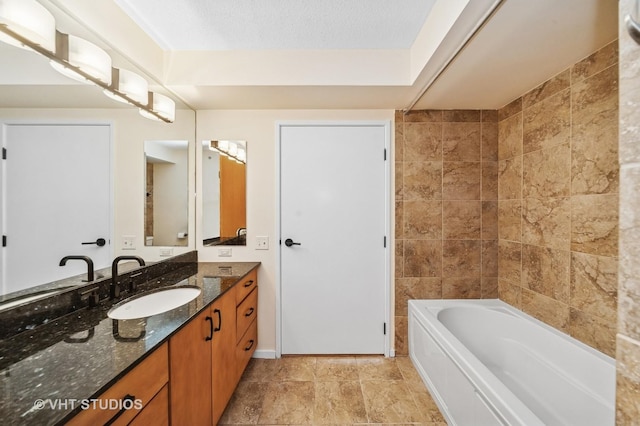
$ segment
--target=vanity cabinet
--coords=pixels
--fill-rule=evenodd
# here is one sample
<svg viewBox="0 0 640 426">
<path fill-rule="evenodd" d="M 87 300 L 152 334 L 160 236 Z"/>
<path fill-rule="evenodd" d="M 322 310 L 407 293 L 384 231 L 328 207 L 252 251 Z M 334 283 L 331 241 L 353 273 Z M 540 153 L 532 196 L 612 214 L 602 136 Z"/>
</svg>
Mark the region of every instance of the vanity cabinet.
<svg viewBox="0 0 640 426">
<path fill-rule="evenodd" d="M 211 360 L 212 376 L 211 375 L 213 398 L 212 416 L 214 425 L 219 420 L 236 387 L 235 351 L 236 337 L 235 327 L 236 323 L 236 286 L 215 302 L 211 306 L 214 325 L 214 333 L 212 343 L 212 356 Z"/>
<path fill-rule="evenodd" d="M 168 396 L 169 364 L 169 357 L 168 344 L 166 343 L 151 354 L 132 370 L 97 398 L 95 403 L 90 404 L 88 409 L 81 411 L 66 424 L 71 425 L 86 425 L 109 424 L 116 425 L 139 424 L 145 424 L 145 419 L 153 419 L 153 424 L 168 424 L 169 417 Z M 108 409 L 100 409 L 101 404 Z M 119 409 L 125 407 L 129 409 Z"/>
</svg>

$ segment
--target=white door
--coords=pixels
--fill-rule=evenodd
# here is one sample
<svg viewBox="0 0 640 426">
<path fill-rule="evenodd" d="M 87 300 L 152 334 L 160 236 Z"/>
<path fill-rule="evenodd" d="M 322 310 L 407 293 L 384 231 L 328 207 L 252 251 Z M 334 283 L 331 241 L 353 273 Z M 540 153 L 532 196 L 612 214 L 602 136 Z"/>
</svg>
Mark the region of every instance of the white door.
<svg viewBox="0 0 640 426">
<path fill-rule="evenodd" d="M 385 354 L 387 255 L 386 240 L 387 203 L 385 151 L 388 128 L 384 125 L 280 125 L 280 177 L 281 341 L 281 354 Z M 289 239 L 296 244 L 289 246 L 284 243 Z"/>
<path fill-rule="evenodd" d="M 110 163 L 110 125 L 21 125 L 7 124 L 4 128 L 4 146 L 7 150 L 7 159 L 3 161 L 4 173 L 2 195 L 4 214 L 3 234 L 7 239 L 7 246 L 3 248 L 3 294 L 79 274 L 86 274 L 87 264 L 81 261 L 69 261 L 65 267 L 59 267 L 60 258 L 69 255 L 86 255 L 92 259 L 96 270 L 110 265 L 110 248 L 109 244 L 111 216 Z M 100 238 L 105 239 L 107 244 L 102 246 L 84 243 L 96 242 Z"/>
</svg>

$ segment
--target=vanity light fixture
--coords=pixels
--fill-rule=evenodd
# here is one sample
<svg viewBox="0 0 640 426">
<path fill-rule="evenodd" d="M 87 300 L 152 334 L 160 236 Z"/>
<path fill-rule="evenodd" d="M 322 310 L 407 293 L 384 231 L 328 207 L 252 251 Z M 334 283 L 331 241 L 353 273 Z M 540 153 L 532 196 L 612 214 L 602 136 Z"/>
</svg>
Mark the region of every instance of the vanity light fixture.
<svg viewBox="0 0 640 426">
<path fill-rule="evenodd" d="M 244 141 L 239 141 L 239 143 L 226 140 L 213 140 L 209 142 L 209 150 L 216 151 L 225 156 L 239 163 L 246 164 L 246 148 L 241 144 L 244 144 Z"/>
<path fill-rule="evenodd" d="M 142 115 L 155 120 L 170 123 L 175 120 L 175 102 L 166 96 L 148 91 L 148 83 L 144 78 L 130 71 L 113 68 L 110 55 L 98 46 L 84 39 L 57 31 L 55 25 L 55 18 L 47 9 L 35 0 L 0 0 L 0 41 L 36 52 L 48 58 L 55 69 L 66 76 L 79 81 L 92 83 L 100 87 L 113 98 L 119 101 L 128 103 L 139 108 Z"/>
<path fill-rule="evenodd" d="M 56 46 L 56 34 L 55 19 L 51 13 L 43 6 L 37 2 L 32 0 L 0 0 L 0 41 L 22 48 L 33 50 L 31 44 L 37 45 L 41 48 L 49 52 L 55 52 Z"/>
</svg>

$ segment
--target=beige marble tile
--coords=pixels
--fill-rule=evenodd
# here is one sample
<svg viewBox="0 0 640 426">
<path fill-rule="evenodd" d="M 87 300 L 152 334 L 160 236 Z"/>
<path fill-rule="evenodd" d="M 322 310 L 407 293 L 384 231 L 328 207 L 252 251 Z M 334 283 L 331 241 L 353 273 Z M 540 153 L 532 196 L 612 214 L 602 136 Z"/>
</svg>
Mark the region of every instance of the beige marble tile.
<svg viewBox="0 0 640 426">
<path fill-rule="evenodd" d="M 400 380 L 403 378 L 401 372 L 396 363 L 395 358 L 387 358 L 380 356 L 362 356 L 356 358 L 360 381 L 369 380 Z"/>
<path fill-rule="evenodd" d="M 283 357 L 277 360 L 272 381 L 312 381 L 316 378 L 314 374 L 316 365 L 316 359 L 312 357 L 290 356 L 286 357 Z"/>
<path fill-rule="evenodd" d="M 400 356 L 395 358 L 397 367 L 399 368 L 403 377 L 405 381 L 416 381 L 421 383 L 422 380 L 409 356 Z"/>
<path fill-rule="evenodd" d="M 405 240 L 404 247 L 404 263 L 403 268 L 405 277 L 440 277 L 442 273 L 442 240 Z"/>
<path fill-rule="evenodd" d="M 394 118 L 394 139 L 393 144 L 395 161 L 400 162 L 404 160 L 404 120 L 402 111 L 396 110 Z"/>
<path fill-rule="evenodd" d="M 262 382 L 272 381 L 276 370 L 275 371 L 276 364 L 274 360 L 252 358 L 249 362 L 243 374 L 242 379 L 243 381 Z"/>
<path fill-rule="evenodd" d="M 394 204 L 394 213 L 395 221 L 394 226 L 395 224 L 394 230 L 396 239 L 400 239 L 404 238 L 404 208 L 405 202 L 401 201 L 396 201 Z"/>
<path fill-rule="evenodd" d="M 481 118 L 481 110 L 443 110 L 443 122 L 480 122 Z"/>
<path fill-rule="evenodd" d="M 356 358 L 352 356 L 339 356 L 335 357 L 331 356 L 320 356 L 316 358 L 315 373 L 315 381 L 330 381 L 334 382 L 339 381 L 350 381 L 359 380 L 358 368 Z"/>
<path fill-rule="evenodd" d="M 491 161 L 493 162 L 498 160 L 498 122 L 482 122 L 481 127 L 481 161 Z"/>
<path fill-rule="evenodd" d="M 450 278 L 452 277 L 461 278 L 476 278 L 480 277 L 481 265 L 481 241 L 477 240 L 442 240 L 443 252 L 442 264 L 443 264 L 442 276 Z"/>
<path fill-rule="evenodd" d="M 404 240 L 395 240 L 395 250 L 394 254 L 395 262 L 394 261 L 395 267 L 395 278 L 399 278 L 404 276 Z"/>
<path fill-rule="evenodd" d="M 481 178 L 481 162 L 444 162 L 442 176 L 442 198 L 446 200 L 480 200 Z"/>
<path fill-rule="evenodd" d="M 395 162 L 394 173 L 395 197 L 395 201 L 399 201 L 403 200 L 404 190 L 403 192 L 404 186 L 404 167 L 402 162 Z"/>
<path fill-rule="evenodd" d="M 573 252 L 571 262 L 571 307 L 607 320 L 614 324 L 617 320 L 618 262 L 616 258 L 596 256 Z"/>
<path fill-rule="evenodd" d="M 395 316 L 394 329 L 395 353 L 399 356 L 408 354 L 408 316 Z"/>
<path fill-rule="evenodd" d="M 498 162 L 485 162 L 487 161 L 481 163 L 481 176 L 482 180 L 481 187 L 481 200 L 498 200 Z"/>
<path fill-rule="evenodd" d="M 482 258 L 481 263 L 481 277 L 498 277 L 498 240 L 487 240 L 482 242 L 482 250 L 481 254 Z"/>
<path fill-rule="evenodd" d="M 395 314 L 403 316 L 408 315 L 408 308 L 407 301 L 413 299 L 440 299 L 442 295 L 442 285 L 441 278 L 408 278 L 396 279 L 395 286 Z"/>
<path fill-rule="evenodd" d="M 442 122 L 442 110 L 413 110 L 404 115 L 404 123 L 417 122 Z"/>
<path fill-rule="evenodd" d="M 480 161 L 481 157 L 481 127 L 479 122 L 453 122 L 443 124 L 442 142 L 443 152 L 443 161 Z"/>
<path fill-rule="evenodd" d="M 263 401 L 268 387 L 268 382 L 252 382 L 242 380 L 238 385 L 227 407 L 220 420 L 220 424 L 224 425 L 229 424 L 257 424 L 262 408 Z"/>
<path fill-rule="evenodd" d="M 481 298 L 482 290 L 481 283 L 481 279 L 478 275 L 477 277 L 461 278 L 456 278 L 446 277 L 442 279 L 442 299 L 477 299 Z"/>
<path fill-rule="evenodd" d="M 548 148 L 565 143 L 569 143 L 571 134 L 571 92 L 568 88 L 524 110 L 523 115 L 523 152 L 527 153 L 538 150 Z"/>
<path fill-rule="evenodd" d="M 619 156 L 621 164 L 640 162 L 640 128 L 637 124 L 638 120 L 638 109 L 640 105 L 640 68 L 637 63 L 637 59 L 640 48 L 629 36 L 624 25 L 620 25 L 620 29 L 619 78 L 619 147 L 620 151 Z M 620 10 L 624 8 L 623 4 L 631 0 L 620 0 Z M 624 22 L 623 14 L 619 22 Z M 631 6 L 623 10 L 630 10 Z"/>
<path fill-rule="evenodd" d="M 522 229 L 522 200 L 518 199 L 512 200 L 500 200 L 498 206 L 498 231 L 499 239 L 504 240 L 517 241 L 521 241 Z"/>
<path fill-rule="evenodd" d="M 640 404 L 638 404 L 638 400 L 640 393 L 640 381 L 634 381 L 623 375 L 618 372 L 616 380 L 616 425 L 637 425 L 638 421 L 640 418 Z"/>
<path fill-rule="evenodd" d="M 270 382 L 266 391 L 262 406 L 261 412 L 258 422 L 260 424 L 282 425 L 295 424 L 312 424 L 314 419 L 315 386 L 313 381 L 285 381 L 283 382 Z"/>
<path fill-rule="evenodd" d="M 495 299 L 499 298 L 499 292 L 498 277 L 482 277 L 481 288 L 481 298 L 486 299 Z"/>
<path fill-rule="evenodd" d="M 522 287 L 547 296 L 568 305 L 570 298 L 570 278 L 571 256 L 570 251 L 551 249 L 525 244 L 522 245 Z"/>
<path fill-rule="evenodd" d="M 442 199 L 442 171 L 443 162 L 431 161 L 433 162 L 407 162 L 403 163 L 403 198 L 406 201 L 419 200 L 435 200 Z"/>
<path fill-rule="evenodd" d="M 518 112 L 518 113 L 506 119 L 500 121 L 498 125 L 498 156 L 499 160 L 508 159 L 522 155 L 523 151 L 523 117 L 522 112 Z"/>
<path fill-rule="evenodd" d="M 404 223 L 402 228 L 404 229 L 403 237 L 407 239 L 438 239 L 442 238 L 443 224 L 443 205 L 442 201 L 406 201 L 404 204 Z"/>
<path fill-rule="evenodd" d="M 627 281 L 618 291 L 618 317 L 619 319 L 618 332 L 634 339 L 640 339 L 640 316 L 638 313 L 638 306 L 640 306 L 640 285 L 636 277 L 636 279 L 632 288 Z"/>
<path fill-rule="evenodd" d="M 362 392 L 359 381 L 328 381 L 326 382 L 316 382 L 315 387 L 314 424 L 350 424 L 368 421 Z"/>
<path fill-rule="evenodd" d="M 484 240 L 494 240 L 498 239 L 498 201 L 482 201 L 482 209 L 481 232 L 481 238 Z"/>
<path fill-rule="evenodd" d="M 418 408 L 426 418 L 427 422 L 419 424 L 423 425 L 435 425 L 440 424 L 446 426 L 444 419 L 435 402 L 428 391 L 422 380 L 418 378 L 417 380 L 406 380 L 407 387 L 408 387 Z"/>
<path fill-rule="evenodd" d="M 521 243 L 511 242 L 503 240 L 500 240 L 498 250 L 498 275 L 500 279 L 520 285 L 521 279 L 521 263 L 522 247 Z"/>
<path fill-rule="evenodd" d="M 617 256 L 618 230 L 618 197 L 616 193 L 611 195 L 584 195 L 572 197 L 572 240 L 571 247 L 573 251 L 581 252 L 605 256 Z"/>
<path fill-rule="evenodd" d="M 616 322 L 604 319 L 573 308 L 571 308 L 570 315 L 570 323 L 569 334 L 573 337 L 592 347 L 610 356 L 615 356 L 616 342 Z"/>
<path fill-rule="evenodd" d="M 498 279 L 498 293 L 499 299 L 517 308 L 521 309 L 521 301 L 522 289 L 519 285 L 502 279 Z"/>
<path fill-rule="evenodd" d="M 498 121 L 503 121 L 508 118 L 522 111 L 522 98 L 517 98 L 505 106 L 498 110 Z"/>
<path fill-rule="evenodd" d="M 571 155 L 569 143 L 566 143 L 558 146 L 529 153 L 523 156 L 523 197 L 547 198 L 548 197 L 565 197 L 570 195 L 571 177 Z"/>
<path fill-rule="evenodd" d="M 566 69 L 530 91 L 523 96 L 522 101 L 524 109 L 528 108 L 570 87 L 570 75 L 571 77 L 570 69 Z"/>
<path fill-rule="evenodd" d="M 426 420 L 424 413 L 417 407 L 412 395 L 405 382 L 401 380 L 369 381 L 362 381 L 362 390 L 369 420 L 372 423 L 409 423 L 422 422 Z"/>
<path fill-rule="evenodd" d="M 442 216 L 443 221 L 442 226 L 442 239 L 480 239 L 481 231 L 482 206 L 481 201 L 443 201 Z"/>
<path fill-rule="evenodd" d="M 492 122 L 497 123 L 498 121 L 498 110 L 481 110 L 481 121 L 484 122 Z"/>
<path fill-rule="evenodd" d="M 569 197 L 563 198 L 526 198 L 523 200 L 522 223 L 522 242 L 530 244 L 565 250 L 569 250 L 571 242 L 571 201 Z"/>
<path fill-rule="evenodd" d="M 521 300 L 521 310 L 551 326 L 564 332 L 568 332 L 569 322 L 569 306 L 563 303 L 536 292 L 522 288 Z"/>
<path fill-rule="evenodd" d="M 571 76 L 572 84 L 575 84 L 601 71 L 614 65 L 618 62 L 618 41 L 615 40 L 574 65 L 571 69 Z"/>
<path fill-rule="evenodd" d="M 517 199 L 522 198 L 522 157 L 521 156 L 510 159 L 498 161 L 498 200 Z"/>
<path fill-rule="evenodd" d="M 404 161 L 442 161 L 442 123 L 404 123 Z"/>
</svg>

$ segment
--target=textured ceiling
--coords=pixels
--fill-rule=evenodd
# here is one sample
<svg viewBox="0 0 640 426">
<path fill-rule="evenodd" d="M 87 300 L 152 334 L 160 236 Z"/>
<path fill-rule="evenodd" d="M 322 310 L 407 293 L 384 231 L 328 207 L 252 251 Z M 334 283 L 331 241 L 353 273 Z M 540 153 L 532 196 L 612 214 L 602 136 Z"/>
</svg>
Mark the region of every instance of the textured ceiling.
<svg viewBox="0 0 640 426">
<path fill-rule="evenodd" d="M 242 49 L 403 49 L 410 48 L 436 0 L 274 0 L 268 1 L 242 0 L 115 0 L 164 50 L 219 50 Z"/>
</svg>

